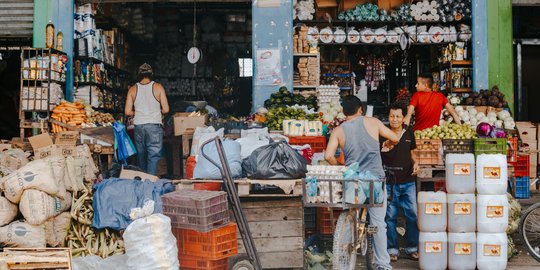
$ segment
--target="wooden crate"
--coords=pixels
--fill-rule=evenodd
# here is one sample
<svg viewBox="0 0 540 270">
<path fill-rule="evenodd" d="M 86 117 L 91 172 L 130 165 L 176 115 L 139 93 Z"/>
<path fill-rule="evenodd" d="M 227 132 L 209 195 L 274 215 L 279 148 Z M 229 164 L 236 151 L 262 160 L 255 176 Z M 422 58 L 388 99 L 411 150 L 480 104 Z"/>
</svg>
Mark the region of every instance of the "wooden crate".
<svg viewBox="0 0 540 270">
<path fill-rule="evenodd" d="M 302 201 L 301 197 L 269 197 L 267 198 L 258 198 L 242 199 L 242 207 L 250 228 L 263 268 L 268 269 L 300 268 L 304 268 L 304 259 L 303 244 L 304 238 L 304 217 Z M 229 259 L 231 263 L 245 255 L 245 249 L 240 233 L 237 231 L 238 241 L 238 255 Z"/>
<path fill-rule="evenodd" d="M 71 257 L 71 251 L 67 248 L 5 248 L 1 254 L 0 252 L 0 269 L 13 270 L 45 269 L 68 270 L 72 270 Z"/>
</svg>

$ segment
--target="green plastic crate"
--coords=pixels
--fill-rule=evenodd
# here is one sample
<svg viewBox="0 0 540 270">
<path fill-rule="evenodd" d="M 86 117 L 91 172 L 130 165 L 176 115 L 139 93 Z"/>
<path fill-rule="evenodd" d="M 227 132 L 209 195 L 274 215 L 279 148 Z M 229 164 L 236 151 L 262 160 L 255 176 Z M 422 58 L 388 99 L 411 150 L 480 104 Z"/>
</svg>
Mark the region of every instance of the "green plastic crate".
<svg viewBox="0 0 540 270">
<path fill-rule="evenodd" d="M 481 154 L 500 154 L 507 155 L 507 139 L 505 138 L 500 139 L 484 138 L 479 138 L 474 140 L 474 152 L 475 156 L 477 156 Z"/>
</svg>

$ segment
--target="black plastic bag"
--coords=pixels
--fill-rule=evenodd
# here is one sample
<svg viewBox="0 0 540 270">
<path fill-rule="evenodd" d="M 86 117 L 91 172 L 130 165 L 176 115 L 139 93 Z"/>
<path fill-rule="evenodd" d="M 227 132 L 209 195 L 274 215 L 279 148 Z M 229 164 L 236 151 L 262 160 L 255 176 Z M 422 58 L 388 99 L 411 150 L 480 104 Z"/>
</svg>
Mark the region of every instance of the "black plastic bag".
<svg viewBox="0 0 540 270">
<path fill-rule="evenodd" d="M 258 148 L 247 158 L 243 160 L 242 167 L 247 177 L 253 179 L 297 179 L 304 178 L 307 171 L 307 163 L 304 157 L 291 147 L 285 142 L 272 142 L 274 143 Z"/>
</svg>

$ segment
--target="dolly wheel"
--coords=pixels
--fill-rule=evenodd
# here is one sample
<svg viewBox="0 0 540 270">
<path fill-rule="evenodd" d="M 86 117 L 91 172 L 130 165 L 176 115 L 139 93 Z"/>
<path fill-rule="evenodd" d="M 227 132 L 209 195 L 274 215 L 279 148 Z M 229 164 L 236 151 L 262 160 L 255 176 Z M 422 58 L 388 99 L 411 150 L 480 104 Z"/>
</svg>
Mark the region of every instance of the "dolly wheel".
<svg viewBox="0 0 540 270">
<path fill-rule="evenodd" d="M 242 258 L 238 260 L 237 260 L 232 267 L 231 270 L 254 270 L 254 268 L 253 266 L 248 259 Z"/>
</svg>

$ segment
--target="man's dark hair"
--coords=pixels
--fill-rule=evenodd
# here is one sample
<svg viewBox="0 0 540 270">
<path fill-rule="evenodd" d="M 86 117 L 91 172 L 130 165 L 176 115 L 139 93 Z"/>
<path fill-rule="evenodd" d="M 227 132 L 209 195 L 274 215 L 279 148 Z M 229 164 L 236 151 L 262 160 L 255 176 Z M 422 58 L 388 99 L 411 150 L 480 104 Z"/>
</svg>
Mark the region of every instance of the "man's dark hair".
<svg viewBox="0 0 540 270">
<path fill-rule="evenodd" d="M 362 109 L 362 103 L 359 98 L 353 95 L 348 95 L 343 98 L 341 104 L 343 108 L 343 113 L 347 116 L 351 116 L 356 114 L 361 107 Z"/>
<path fill-rule="evenodd" d="M 430 89 L 431 87 L 432 89 L 434 80 L 433 79 L 433 75 L 430 73 L 427 72 L 419 74 L 418 77 L 424 80 L 424 81 L 428 86 Z"/>
<path fill-rule="evenodd" d="M 403 116 L 406 116 L 407 112 L 407 106 L 404 105 L 406 104 L 400 103 L 394 103 L 390 105 L 389 112 L 392 110 L 401 110 Z"/>
</svg>

